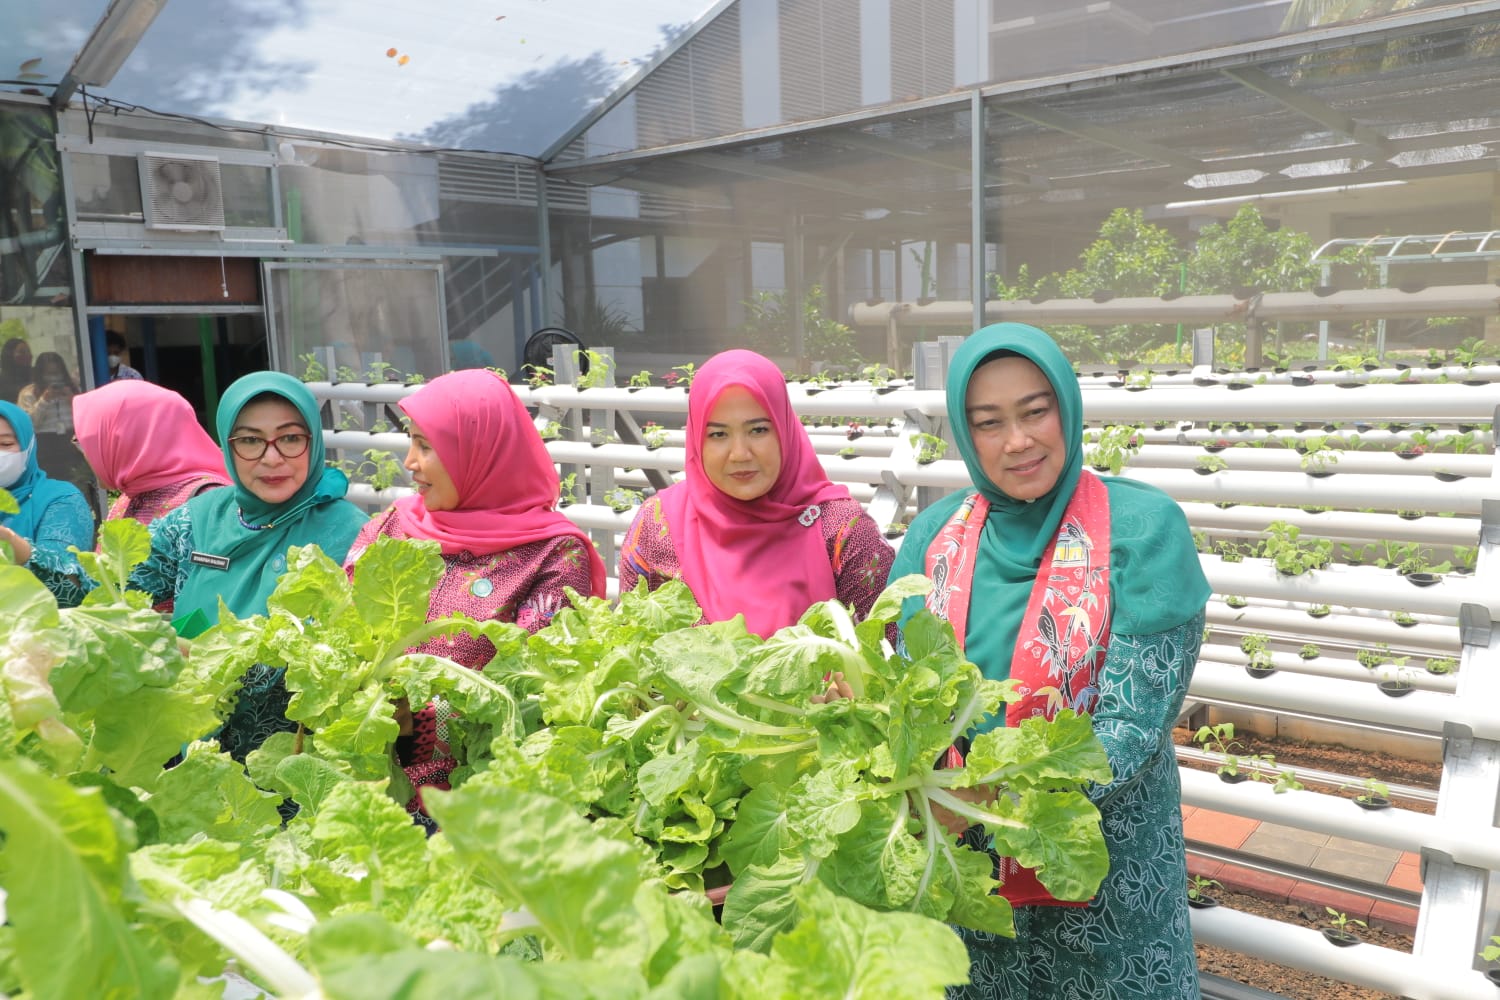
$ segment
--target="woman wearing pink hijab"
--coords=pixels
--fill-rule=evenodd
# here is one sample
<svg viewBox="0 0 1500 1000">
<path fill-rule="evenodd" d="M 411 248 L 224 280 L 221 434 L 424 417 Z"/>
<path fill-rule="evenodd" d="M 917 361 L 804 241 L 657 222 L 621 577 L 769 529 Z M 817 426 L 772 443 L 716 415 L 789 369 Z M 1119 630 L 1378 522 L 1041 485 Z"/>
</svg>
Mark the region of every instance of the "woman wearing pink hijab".
<svg viewBox="0 0 1500 1000">
<path fill-rule="evenodd" d="M 434 379 L 399 404 L 410 420 L 411 442 L 405 462 L 418 494 L 402 499 L 359 531 L 344 565 L 351 573 L 358 557 L 379 535 L 439 542 L 446 572 L 431 593 L 428 621 L 458 612 L 475 619 L 513 622 L 533 632 L 544 627 L 567 601 L 563 588 L 598 597 L 606 597 L 606 570 L 589 537 L 555 510 L 559 493 L 559 477 L 525 408 L 506 382 L 488 369 L 457 371 Z M 446 748 L 446 707 L 430 704 L 411 717 L 411 731 L 398 741 L 397 752 L 414 787 L 446 787 L 454 763 Z M 488 639 L 461 636 L 432 639 L 416 649 L 478 670 L 495 654 Z M 407 808 L 421 819 L 420 802 L 414 798 Z"/>
<path fill-rule="evenodd" d="M 103 486 L 121 493 L 109 510 L 106 521 L 130 517 L 147 525 L 200 493 L 229 484 L 221 450 L 199 424 L 190 403 L 178 393 L 146 381 L 119 380 L 72 398 L 75 441 Z"/>
<path fill-rule="evenodd" d="M 620 552 L 619 583 L 622 594 L 644 578 L 650 590 L 673 578 L 683 579 L 704 611 L 704 621 L 721 621 L 743 613 L 748 631 L 764 637 L 797 621 L 812 603 L 836 598 L 864 617 L 883 587 L 894 554 L 873 521 L 843 487 L 830 483 L 790 402 L 782 374 L 770 360 L 749 350 L 731 350 L 715 356 L 698 369 L 689 398 L 685 479 L 645 502 L 627 533 Z"/>
</svg>

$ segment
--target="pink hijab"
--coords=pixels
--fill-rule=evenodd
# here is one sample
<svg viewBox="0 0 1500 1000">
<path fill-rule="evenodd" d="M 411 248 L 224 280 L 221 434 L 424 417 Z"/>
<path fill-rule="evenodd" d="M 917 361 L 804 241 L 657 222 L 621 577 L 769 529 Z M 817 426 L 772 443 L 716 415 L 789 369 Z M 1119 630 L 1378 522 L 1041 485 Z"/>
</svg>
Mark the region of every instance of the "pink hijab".
<svg viewBox="0 0 1500 1000">
<path fill-rule="evenodd" d="M 830 500 L 850 497 L 848 490 L 829 481 L 790 402 L 783 375 L 770 360 L 746 349 L 721 352 L 703 365 L 692 382 L 686 436 L 686 479 L 660 493 L 660 500 L 685 581 L 710 621 L 726 620 L 743 612 L 749 632 L 765 637 L 795 622 L 812 603 L 836 597 L 836 585 L 823 534 L 810 508 Z M 769 415 L 781 449 L 781 472 L 769 493 L 750 502 L 732 498 L 715 487 L 702 467 L 702 449 L 707 419 L 720 395 L 732 385 L 747 388 Z"/>
<path fill-rule="evenodd" d="M 192 479 L 207 478 L 222 485 L 229 485 L 222 452 L 198 422 L 190 404 L 178 393 L 146 381 L 121 379 L 72 397 L 75 434 L 81 451 L 103 485 L 131 497 Z"/>
<path fill-rule="evenodd" d="M 589 536 L 554 509 L 559 493 L 558 474 L 522 402 L 496 372 L 470 368 L 438 377 L 399 404 L 428 439 L 454 483 L 461 504 L 457 510 L 429 512 L 419 494 L 395 502 L 401 525 L 409 538 L 438 540 L 444 555 L 467 551 L 480 556 L 503 552 L 528 543 L 569 535 L 582 541 L 591 561 L 593 597 L 606 594 L 606 570 Z"/>
</svg>

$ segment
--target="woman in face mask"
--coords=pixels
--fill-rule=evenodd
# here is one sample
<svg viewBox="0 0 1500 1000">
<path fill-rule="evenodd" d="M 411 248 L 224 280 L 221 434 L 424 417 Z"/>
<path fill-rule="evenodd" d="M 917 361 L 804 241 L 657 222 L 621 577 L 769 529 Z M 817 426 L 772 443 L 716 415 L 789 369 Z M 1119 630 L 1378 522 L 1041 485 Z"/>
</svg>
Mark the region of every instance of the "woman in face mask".
<svg viewBox="0 0 1500 1000">
<path fill-rule="evenodd" d="M 8 545 L 12 561 L 29 569 L 51 590 L 61 606 L 70 607 L 79 603 L 85 591 L 80 584 L 80 568 L 69 546 L 86 549 L 92 548 L 94 521 L 90 507 L 78 489 L 69 483 L 48 478 L 36 461 L 36 438 L 29 415 L 13 403 L 0 400 L 0 487 L 11 493 L 20 508 L 17 514 L 0 514 L 0 541 Z"/>
</svg>

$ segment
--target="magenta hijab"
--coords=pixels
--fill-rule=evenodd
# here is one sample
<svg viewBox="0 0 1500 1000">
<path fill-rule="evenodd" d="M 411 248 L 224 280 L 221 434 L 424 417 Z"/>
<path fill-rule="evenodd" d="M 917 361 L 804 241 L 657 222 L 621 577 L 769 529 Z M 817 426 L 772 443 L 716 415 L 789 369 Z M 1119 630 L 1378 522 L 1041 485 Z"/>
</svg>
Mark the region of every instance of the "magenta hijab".
<svg viewBox="0 0 1500 1000">
<path fill-rule="evenodd" d="M 189 402 L 176 392 L 143 380 L 118 380 L 72 397 L 75 436 L 87 461 L 105 487 L 132 497 L 191 479 L 207 478 L 223 486 L 230 484 L 221 450 L 201 427 Z"/>
<path fill-rule="evenodd" d="M 699 369 L 691 385 L 686 436 L 686 479 L 660 493 L 660 501 L 686 583 L 710 622 L 744 614 L 748 631 L 763 637 L 796 622 L 811 604 L 837 596 L 835 579 L 814 505 L 850 496 L 847 489 L 829 481 L 815 453 L 810 438 L 792 408 L 783 375 L 771 361 L 749 350 L 732 350 L 714 356 Z M 781 449 L 781 471 L 770 492 L 752 501 L 736 500 L 714 486 L 701 464 L 707 419 L 720 395 L 731 386 L 745 387 L 769 415 Z"/>
<path fill-rule="evenodd" d="M 558 474 L 523 404 L 503 379 L 488 369 L 468 369 L 437 377 L 399 404 L 427 438 L 453 482 L 460 500 L 457 510 L 429 512 L 420 495 L 403 498 L 395 504 L 403 531 L 411 538 L 436 540 L 446 555 L 467 551 L 476 556 L 492 555 L 530 543 L 568 535 L 580 539 L 591 561 L 592 596 L 605 597 L 607 579 L 604 565 L 589 536 L 554 509 L 560 492 Z"/>
</svg>

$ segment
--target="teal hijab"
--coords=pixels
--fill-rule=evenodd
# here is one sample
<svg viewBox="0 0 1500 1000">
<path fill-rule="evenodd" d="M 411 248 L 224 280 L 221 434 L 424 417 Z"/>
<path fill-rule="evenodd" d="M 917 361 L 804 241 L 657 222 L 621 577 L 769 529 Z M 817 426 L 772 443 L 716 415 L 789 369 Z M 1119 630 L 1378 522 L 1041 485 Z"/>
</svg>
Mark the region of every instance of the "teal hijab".
<svg viewBox="0 0 1500 1000">
<path fill-rule="evenodd" d="M 341 564 L 358 531 L 367 522 L 366 514 L 344 499 L 349 483 L 342 471 L 327 468 L 317 400 L 300 381 L 281 372 L 257 372 L 238 379 L 223 394 L 216 415 L 217 434 L 233 488 L 209 491 L 188 501 L 194 559 L 185 583 L 177 595 L 175 613 L 181 621 L 201 612 L 203 626 L 217 621 L 219 599 L 239 618 L 263 613 L 278 576 L 285 571 L 287 548 L 315 543 L 335 562 Z M 297 410 L 310 434 L 307 480 L 292 497 L 275 505 L 259 498 L 241 483 L 228 440 L 242 409 L 252 400 L 264 394 L 278 396 Z"/>
<path fill-rule="evenodd" d="M 966 655 L 994 679 L 1007 678 L 1021 622 L 1042 561 L 1083 472 L 1083 410 L 1081 390 L 1070 362 L 1053 340 L 1038 328 L 1016 323 L 1002 323 L 983 328 L 968 338 L 953 358 L 945 388 L 951 432 L 975 489 L 992 504 L 983 531 L 973 577 Z M 1116 633 L 1149 634 L 1173 628 L 1196 617 L 1210 594 L 1184 514 L 1172 499 L 1153 486 L 1121 478 L 1103 477 L 1110 500 L 1112 629 Z M 1037 365 L 1055 392 L 1066 449 L 1062 472 L 1051 490 L 1033 501 L 1016 500 L 1002 492 L 984 472 L 975 449 L 965 411 L 966 390 L 977 368 L 997 355 L 1018 355 Z M 891 576 L 923 571 L 927 546 L 970 491 L 966 490 L 943 499 L 922 514 L 907 533 Z"/>
<path fill-rule="evenodd" d="M 14 515 L 0 513 L 0 524 L 10 528 L 29 541 L 35 541 L 42 516 L 50 504 L 67 495 L 79 493 L 71 483 L 50 479 L 37 462 L 35 433 L 31 418 L 18 405 L 0 400 L 0 417 L 10 424 L 21 452 L 26 455 L 26 466 L 20 478 L 7 488 L 19 506 L 19 513 Z"/>
</svg>

